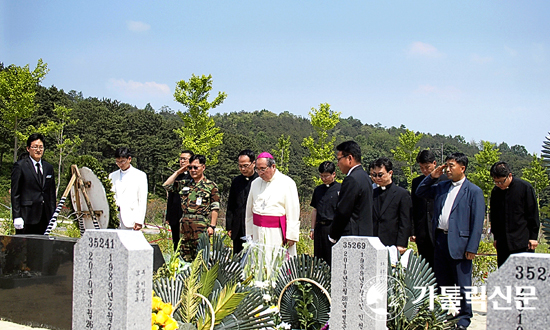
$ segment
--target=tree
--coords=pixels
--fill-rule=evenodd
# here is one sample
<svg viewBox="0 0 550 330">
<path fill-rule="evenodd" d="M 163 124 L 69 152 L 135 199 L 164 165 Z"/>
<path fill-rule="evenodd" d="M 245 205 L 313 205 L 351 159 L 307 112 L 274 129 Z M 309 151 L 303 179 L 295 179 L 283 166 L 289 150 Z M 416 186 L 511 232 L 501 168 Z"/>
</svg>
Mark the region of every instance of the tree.
<svg viewBox="0 0 550 330">
<path fill-rule="evenodd" d="M 405 162 L 405 164 L 402 169 L 407 180 L 407 187 L 410 189 L 413 179 L 419 175 L 413 169 L 416 162 L 416 157 L 421 148 L 417 146 L 417 144 L 423 136 L 423 134 L 419 132 L 417 136 L 412 130 L 406 129 L 405 133 L 401 133 L 398 139 L 399 145 L 395 149 L 391 149 L 391 151 L 394 155 L 395 160 Z"/>
<path fill-rule="evenodd" d="M 181 137 L 183 148 L 190 149 L 196 154 L 202 154 L 206 156 L 209 165 L 217 164 L 218 160 L 219 150 L 211 151 L 221 145 L 223 140 L 223 134 L 216 125 L 214 119 L 209 116 L 209 110 L 217 107 L 226 99 L 227 95 L 225 92 L 218 92 L 218 96 L 212 102 L 208 102 L 208 98 L 212 89 L 212 75 L 207 76 L 203 75 L 200 77 L 193 74 L 189 81 L 182 80 L 177 83 L 174 96 L 177 101 L 189 109 L 185 112 L 177 111 L 184 124 L 182 127 L 176 129 L 175 132 Z"/>
<path fill-rule="evenodd" d="M 289 171 L 289 162 L 290 146 L 291 144 L 290 139 L 290 135 L 285 138 L 285 136 L 283 133 L 279 138 L 276 147 L 278 149 L 273 149 L 271 151 L 274 155 L 275 160 L 277 165 L 277 169 L 284 174 L 288 175 Z"/>
<path fill-rule="evenodd" d="M 22 67 L 11 65 L 0 72 L 0 108 L 2 116 L 2 125 L 12 133 L 14 137 L 13 161 L 17 161 L 18 142 L 20 137 L 21 131 L 19 124 L 21 120 L 32 116 L 36 109 L 35 98 L 37 86 L 44 78 L 48 71 L 46 63 L 39 59 L 36 68 L 31 72 L 28 64 Z"/>
<path fill-rule="evenodd" d="M 486 141 L 481 141 L 481 150 L 474 156 L 475 158 L 474 171 L 467 176 L 472 182 L 482 189 L 486 204 L 486 215 L 488 215 L 490 206 L 489 202 L 490 194 L 494 186 L 494 183 L 490 174 L 490 169 L 493 164 L 499 161 L 499 157 L 501 153 L 494 143 Z"/>
<path fill-rule="evenodd" d="M 537 198 L 537 203 L 540 204 L 540 197 L 541 193 L 546 187 L 550 185 L 549 178 L 545 168 L 542 163 L 543 161 L 542 157 L 539 158 L 536 153 L 533 155 L 533 159 L 529 165 L 529 167 L 523 169 L 522 175 L 522 179 L 530 183 L 533 187 L 535 191 Z"/>
<path fill-rule="evenodd" d="M 336 135 L 329 139 L 328 135 L 328 131 L 334 128 L 340 120 L 340 112 L 336 112 L 330 109 L 330 105 L 328 103 L 320 104 L 319 109 L 312 107 L 309 113 L 311 119 L 311 123 L 317 135 L 317 142 L 312 135 L 303 139 L 302 146 L 306 147 L 309 151 L 309 155 L 303 158 L 305 165 L 309 167 L 318 167 L 323 161 L 332 160 L 334 157 L 334 144 L 336 139 Z M 312 179 L 318 184 L 320 184 L 320 179 L 316 176 Z"/>
</svg>

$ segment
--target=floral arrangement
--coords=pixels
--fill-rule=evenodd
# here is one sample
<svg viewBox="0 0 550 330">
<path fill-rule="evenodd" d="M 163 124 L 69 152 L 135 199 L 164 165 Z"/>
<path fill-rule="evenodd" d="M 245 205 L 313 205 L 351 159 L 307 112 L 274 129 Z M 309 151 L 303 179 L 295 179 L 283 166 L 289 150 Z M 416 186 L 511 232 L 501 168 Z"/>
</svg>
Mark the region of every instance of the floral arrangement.
<svg viewBox="0 0 550 330">
<path fill-rule="evenodd" d="M 156 296 L 153 291 L 152 306 L 152 330 L 158 330 L 162 329 L 166 330 L 170 330 L 179 329 L 178 324 L 172 316 L 173 308 L 171 303 L 164 303 L 160 297 Z"/>
</svg>

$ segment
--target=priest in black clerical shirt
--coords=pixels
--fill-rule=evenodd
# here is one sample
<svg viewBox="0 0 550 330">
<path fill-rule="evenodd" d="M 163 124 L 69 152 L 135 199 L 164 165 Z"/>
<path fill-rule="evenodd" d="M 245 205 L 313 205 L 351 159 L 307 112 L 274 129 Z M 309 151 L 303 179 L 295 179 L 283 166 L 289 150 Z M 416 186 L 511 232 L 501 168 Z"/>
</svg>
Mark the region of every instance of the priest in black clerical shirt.
<svg viewBox="0 0 550 330">
<path fill-rule="evenodd" d="M 311 225 L 310 238 L 314 240 L 314 256 L 325 260 L 331 266 L 331 254 L 332 244 L 329 240 L 330 228 L 335 212 L 341 184 L 335 181 L 336 172 L 334 162 L 326 161 L 319 165 L 319 169 L 320 177 L 323 183 L 315 188 L 310 205 L 313 207 L 311 218 Z"/>
<path fill-rule="evenodd" d="M 375 161 L 373 174 L 374 182 L 379 186 L 373 190 L 373 223 L 374 227 L 373 234 L 378 237 L 385 246 L 396 246 L 401 254 L 406 251 L 411 230 L 411 213 L 412 203 L 410 195 L 408 191 L 392 183 L 393 166 L 391 161 L 387 158 L 383 157 Z"/>
<path fill-rule="evenodd" d="M 234 255 L 243 250 L 243 242 L 242 237 L 245 236 L 245 215 L 247 201 L 251 183 L 255 179 L 259 176 L 255 171 L 255 155 L 251 150 L 247 149 L 240 152 L 238 156 L 238 166 L 241 174 L 233 179 L 230 189 L 227 207 L 226 218 L 226 229 L 233 242 Z"/>
</svg>

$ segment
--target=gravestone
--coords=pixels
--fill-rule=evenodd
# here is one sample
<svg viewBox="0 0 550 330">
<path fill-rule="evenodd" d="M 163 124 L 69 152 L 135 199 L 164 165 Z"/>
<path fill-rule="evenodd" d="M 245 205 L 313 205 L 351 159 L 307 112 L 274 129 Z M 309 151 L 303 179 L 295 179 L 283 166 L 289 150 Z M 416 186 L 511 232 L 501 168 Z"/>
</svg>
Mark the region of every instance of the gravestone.
<svg viewBox="0 0 550 330">
<path fill-rule="evenodd" d="M 494 273 L 489 276 L 487 291 L 487 330 L 498 329 L 529 330 L 548 329 L 550 322 L 550 254 L 521 253 L 511 255 L 503 265 Z"/>
<path fill-rule="evenodd" d="M 73 309 L 72 329 L 101 329 L 124 330 L 129 329 L 142 330 L 151 329 L 152 284 L 153 258 L 153 250 L 140 231 L 103 229 L 101 230 L 87 230 L 76 245 L 74 256 Z"/>
<path fill-rule="evenodd" d="M 340 239 L 332 249 L 331 290 L 331 313 L 329 324 L 331 329 L 353 329 L 386 330 L 387 280 L 387 267 L 388 257 L 387 250 L 377 237 L 345 236 Z"/>
</svg>

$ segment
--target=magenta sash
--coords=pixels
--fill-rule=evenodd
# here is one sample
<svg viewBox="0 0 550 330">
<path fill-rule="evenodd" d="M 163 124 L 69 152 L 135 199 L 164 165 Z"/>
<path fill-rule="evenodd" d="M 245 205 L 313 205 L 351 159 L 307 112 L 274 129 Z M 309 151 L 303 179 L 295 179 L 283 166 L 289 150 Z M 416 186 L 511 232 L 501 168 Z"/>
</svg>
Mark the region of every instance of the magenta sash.
<svg viewBox="0 0 550 330">
<path fill-rule="evenodd" d="M 286 235 L 286 215 L 276 216 L 260 215 L 253 213 L 253 224 L 260 227 L 275 228 L 282 228 L 283 244 L 287 243 Z"/>
</svg>

